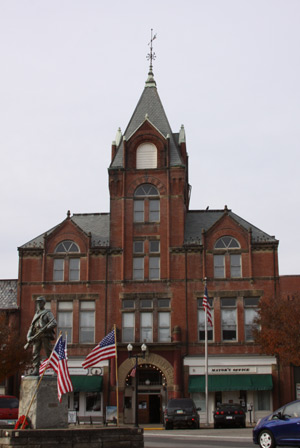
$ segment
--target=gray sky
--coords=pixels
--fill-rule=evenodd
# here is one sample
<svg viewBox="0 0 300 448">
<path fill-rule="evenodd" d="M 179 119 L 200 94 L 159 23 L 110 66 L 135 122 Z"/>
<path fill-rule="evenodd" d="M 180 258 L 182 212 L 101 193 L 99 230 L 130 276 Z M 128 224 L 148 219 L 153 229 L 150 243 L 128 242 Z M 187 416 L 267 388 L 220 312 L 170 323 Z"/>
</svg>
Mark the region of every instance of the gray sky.
<svg viewBox="0 0 300 448">
<path fill-rule="evenodd" d="M 190 164 L 190 182 L 192 186 L 191 209 L 223 209 L 225 203 L 237 214 L 280 240 L 279 251 L 280 274 L 300 274 L 300 253 L 297 248 L 299 228 L 300 98 L 300 0 L 133 0 L 0 0 L 0 133 L 1 167 L 0 279 L 17 278 L 18 262 L 18 247 L 64 220 L 68 209 L 72 213 L 109 212 L 109 200 L 107 169 L 110 163 L 111 145 L 119 126 L 124 131 L 142 92 L 148 71 L 147 55 L 151 27 L 156 32 L 154 71 L 159 93 L 173 132 L 178 132 L 182 123 L 185 127 Z"/>
</svg>

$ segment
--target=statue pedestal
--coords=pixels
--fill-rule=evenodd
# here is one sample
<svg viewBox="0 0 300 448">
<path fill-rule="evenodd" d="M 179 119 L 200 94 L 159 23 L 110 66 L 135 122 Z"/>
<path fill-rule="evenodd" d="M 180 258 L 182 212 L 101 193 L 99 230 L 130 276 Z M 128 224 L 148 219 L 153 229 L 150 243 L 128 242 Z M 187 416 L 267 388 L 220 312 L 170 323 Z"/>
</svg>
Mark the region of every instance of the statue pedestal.
<svg viewBox="0 0 300 448">
<path fill-rule="evenodd" d="M 32 429 L 41 429 L 64 428 L 68 427 L 68 404 L 67 395 L 63 395 L 61 404 L 58 400 L 57 389 L 57 376 L 52 376 L 44 375 L 31 406 L 28 416 L 31 422 Z M 34 396 L 40 378 L 37 376 L 24 376 L 21 381 L 19 412 L 19 416 L 26 415 L 29 406 L 33 396 Z"/>
</svg>

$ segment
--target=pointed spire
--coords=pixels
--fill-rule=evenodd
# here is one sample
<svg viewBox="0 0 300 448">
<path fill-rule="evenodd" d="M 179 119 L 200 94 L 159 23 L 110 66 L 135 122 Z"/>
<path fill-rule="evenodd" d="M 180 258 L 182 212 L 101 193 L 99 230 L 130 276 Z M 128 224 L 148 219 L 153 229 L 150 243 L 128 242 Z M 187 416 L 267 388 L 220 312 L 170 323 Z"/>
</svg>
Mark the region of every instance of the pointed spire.
<svg viewBox="0 0 300 448">
<path fill-rule="evenodd" d="M 152 44 L 153 42 L 156 38 L 157 34 L 156 33 L 153 37 L 153 29 L 151 29 L 151 39 L 148 45 L 150 45 L 150 52 L 147 56 L 147 58 L 150 62 L 148 76 L 145 86 L 148 87 L 156 87 L 156 83 L 154 79 L 153 68 L 152 62 L 155 60 L 156 56 L 154 52 L 153 51 L 153 46 Z"/>
<path fill-rule="evenodd" d="M 121 128 L 119 127 L 116 134 L 115 141 L 117 147 L 118 147 L 122 138 L 122 135 Z"/>
<path fill-rule="evenodd" d="M 179 134 L 179 144 L 184 143 L 186 142 L 186 138 L 185 133 L 184 125 L 181 125 L 181 128 Z"/>
</svg>

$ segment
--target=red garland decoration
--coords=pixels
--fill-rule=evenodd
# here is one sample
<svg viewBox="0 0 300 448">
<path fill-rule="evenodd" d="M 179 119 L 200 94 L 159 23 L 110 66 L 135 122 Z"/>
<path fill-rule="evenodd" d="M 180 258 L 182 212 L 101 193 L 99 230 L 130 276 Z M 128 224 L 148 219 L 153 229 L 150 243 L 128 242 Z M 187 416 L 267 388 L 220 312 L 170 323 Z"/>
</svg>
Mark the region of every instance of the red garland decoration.
<svg viewBox="0 0 300 448">
<path fill-rule="evenodd" d="M 23 429 L 27 429 L 30 428 L 30 424 L 29 420 L 25 418 L 25 415 L 23 415 L 19 417 L 15 425 L 14 429 L 19 429 L 19 428 L 21 429 L 24 421 L 25 419 L 25 425 L 24 423 Z"/>
</svg>

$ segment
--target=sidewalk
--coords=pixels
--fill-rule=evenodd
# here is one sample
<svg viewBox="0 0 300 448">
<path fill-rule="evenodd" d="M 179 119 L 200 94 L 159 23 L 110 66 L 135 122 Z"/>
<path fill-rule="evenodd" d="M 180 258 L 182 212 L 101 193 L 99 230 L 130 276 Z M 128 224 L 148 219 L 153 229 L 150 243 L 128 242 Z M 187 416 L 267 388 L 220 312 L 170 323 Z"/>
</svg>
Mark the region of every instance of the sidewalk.
<svg viewBox="0 0 300 448">
<path fill-rule="evenodd" d="M 221 428 L 215 429 L 212 427 L 208 427 L 201 425 L 199 430 L 191 429 L 184 429 L 182 428 L 170 430 L 165 430 L 162 424 L 140 424 L 139 426 L 145 430 L 143 431 L 154 431 L 152 432 L 160 431 L 164 431 L 168 433 L 172 433 L 178 431 L 182 431 L 186 433 L 200 433 L 204 435 L 208 435 L 212 437 L 215 436 L 219 438 L 221 434 L 224 437 L 239 436 L 244 437 L 248 437 L 252 439 L 252 433 L 253 427 L 241 428 Z"/>
</svg>

